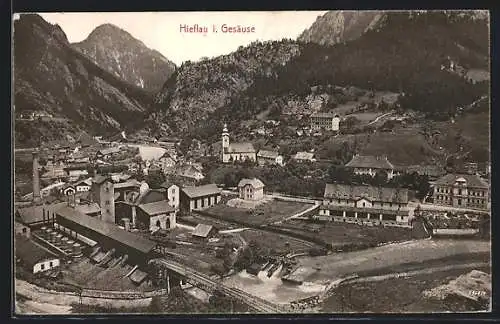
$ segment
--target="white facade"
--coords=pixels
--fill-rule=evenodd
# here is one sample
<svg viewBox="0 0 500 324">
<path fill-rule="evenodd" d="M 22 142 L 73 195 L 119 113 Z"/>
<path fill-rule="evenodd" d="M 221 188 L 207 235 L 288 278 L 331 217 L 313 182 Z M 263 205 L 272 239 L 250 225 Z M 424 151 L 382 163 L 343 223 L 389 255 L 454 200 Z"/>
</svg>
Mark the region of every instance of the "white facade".
<svg viewBox="0 0 500 324">
<path fill-rule="evenodd" d="M 170 206 L 174 207 L 177 211 L 179 209 L 180 203 L 180 188 L 176 185 L 172 185 L 168 188 L 167 189 L 167 199 L 169 202 Z"/>
<path fill-rule="evenodd" d="M 76 187 L 76 191 L 79 192 L 86 192 L 90 191 L 90 188 L 92 188 L 88 185 L 77 185 Z"/>
<path fill-rule="evenodd" d="M 190 211 L 195 210 L 202 210 L 210 207 L 220 202 L 221 198 L 221 195 L 212 195 L 212 196 L 201 198 L 194 198 L 190 200 Z"/>
<path fill-rule="evenodd" d="M 59 266 L 60 264 L 60 260 L 56 258 L 52 258 L 47 260 L 41 261 L 37 263 L 33 266 L 33 274 L 49 270 Z"/>
<path fill-rule="evenodd" d="M 159 229 L 168 229 L 175 228 L 176 226 L 176 216 L 175 212 L 173 212 L 169 214 L 164 214 L 153 216 L 150 217 L 150 231 L 158 230 Z"/>
</svg>

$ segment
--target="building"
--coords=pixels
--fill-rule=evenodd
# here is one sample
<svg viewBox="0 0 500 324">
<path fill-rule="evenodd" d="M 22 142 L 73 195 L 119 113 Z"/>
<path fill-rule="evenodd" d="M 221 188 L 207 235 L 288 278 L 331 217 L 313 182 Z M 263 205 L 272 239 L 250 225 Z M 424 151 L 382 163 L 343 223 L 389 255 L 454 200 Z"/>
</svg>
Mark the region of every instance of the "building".
<svg viewBox="0 0 500 324">
<path fill-rule="evenodd" d="M 180 207 L 180 189 L 177 185 L 170 183 L 166 181 L 166 182 L 162 183 L 161 188 L 165 189 L 166 193 L 166 198 L 169 202 L 170 206 L 174 207 L 175 210 L 178 210 Z"/>
<path fill-rule="evenodd" d="M 448 174 L 435 181 L 434 185 L 433 194 L 434 203 L 436 204 L 461 208 L 466 208 L 481 209 L 485 210 L 489 208 L 489 185 L 477 175 L 461 174 Z"/>
<path fill-rule="evenodd" d="M 32 230 L 36 229 L 42 226 L 49 218 L 53 217 L 55 212 L 60 208 L 67 206 L 67 202 L 61 202 L 56 204 L 46 205 L 40 205 L 23 208 L 20 208 L 15 211 L 15 221 L 18 222 L 24 226 L 26 226 Z"/>
<path fill-rule="evenodd" d="M 60 266 L 60 259 L 55 255 L 41 246 L 32 241 L 28 238 L 21 235 L 15 236 L 15 243 L 14 247 L 16 258 L 16 265 L 22 266 L 33 274 L 44 272 L 56 268 Z"/>
<path fill-rule="evenodd" d="M 388 179 L 392 179 L 394 176 L 394 165 L 390 162 L 386 156 L 379 157 L 367 155 L 367 156 L 356 154 L 345 166 L 353 170 L 354 174 L 361 175 L 368 175 L 374 177 L 378 172 L 382 172 L 386 174 Z"/>
<path fill-rule="evenodd" d="M 163 173 L 168 173 L 169 169 L 170 170 L 175 166 L 177 161 L 169 152 L 165 152 L 159 159 L 159 163 Z"/>
<path fill-rule="evenodd" d="M 468 174 L 474 175 L 478 173 L 479 171 L 478 163 L 474 162 L 467 162 L 465 163 L 464 164 L 464 171 Z"/>
<path fill-rule="evenodd" d="M 63 169 L 68 173 L 69 181 L 77 181 L 80 177 L 84 176 L 88 176 L 88 169 L 90 168 L 90 164 L 86 163 L 81 163 L 77 164 L 73 164 L 68 166 Z"/>
<path fill-rule="evenodd" d="M 216 235 L 218 231 L 217 230 L 214 226 L 210 225 L 202 224 L 198 224 L 195 228 L 192 233 L 192 236 L 201 239 L 209 239 Z"/>
<path fill-rule="evenodd" d="M 315 162 L 316 160 L 314 156 L 314 153 L 306 152 L 297 152 L 293 157 L 292 155 L 292 159 L 298 162 Z"/>
<path fill-rule="evenodd" d="M 408 205 L 408 190 L 406 189 L 366 186 L 358 186 L 338 184 L 326 184 L 323 203 L 320 209 L 320 216 L 330 216 L 337 220 L 360 220 L 376 222 L 408 223 L 409 217 L 413 216 L 413 212 Z"/>
<path fill-rule="evenodd" d="M 323 130 L 338 131 L 339 129 L 340 119 L 338 115 L 331 113 L 315 113 L 310 116 L 311 129 L 314 131 Z"/>
<path fill-rule="evenodd" d="M 87 203 L 81 203 L 75 204 L 75 205 L 74 209 L 81 213 L 92 217 L 99 217 L 101 212 L 101 210 L 100 206 L 96 203 L 89 202 Z"/>
<path fill-rule="evenodd" d="M 111 223 L 115 224 L 115 201 L 114 184 L 109 177 L 98 175 L 92 179 L 93 183 L 91 188 L 93 200 L 98 203 L 101 209 L 101 220 Z"/>
<path fill-rule="evenodd" d="M 246 161 L 246 160 L 254 162 L 257 160 L 256 151 L 252 143 L 247 142 L 237 143 L 230 143 L 230 138 L 226 123 L 225 123 L 222 134 L 222 162 L 227 163 L 237 161 Z"/>
<path fill-rule="evenodd" d="M 239 195 L 239 199 L 250 200 L 260 200 L 264 198 L 264 189 L 265 185 L 262 181 L 256 178 L 251 179 L 243 179 L 238 183 Z"/>
<path fill-rule="evenodd" d="M 180 204 L 181 202 L 181 210 L 186 212 L 190 212 L 194 210 L 202 210 L 210 207 L 220 202 L 221 198 L 221 190 L 214 184 L 208 184 L 206 185 L 185 187 L 181 189 Z"/>
<path fill-rule="evenodd" d="M 112 256 L 124 256 L 128 264 L 135 265 L 145 264 L 151 259 L 154 254 L 155 243 L 137 234 L 122 229 L 115 225 L 81 213 L 70 207 L 62 207 L 56 213 L 55 219 L 59 229 L 78 241 L 84 242 L 90 240 L 97 243 L 93 246 L 99 249 L 103 255 L 106 251 Z"/>
<path fill-rule="evenodd" d="M 118 155 L 116 154 L 120 153 L 120 148 L 116 147 L 111 147 L 109 148 L 102 149 L 98 151 L 97 150 L 96 157 L 98 159 L 108 159 L 113 156 Z"/>
<path fill-rule="evenodd" d="M 61 191 L 64 196 L 70 196 L 75 195 L 76 191 L 76 189 L 74 185 L 70 184 L 66 184 L 62 187 Z"/>
<path fill-rule="evenodd" d="M 260 150 L 257 155 L 257 161 L 259 165 L 264 165 L 268 164 L 275 165 L 283 166 L 283 156 L 278 153 L 280 152 L 264 150 Z"/>
<path fill-rule="evenodd" d="M 416 173 L 421 176 L 427 176 L 430 181 L 434 181 L 439 178 L 446 174 L 446 171 L 441 167 L 437 165 L 412 165 L 414 166 L 403 167 L 394 169 L 394 173 L 400 174 L 405 173 L 409 174 Z"/>
<path fill-rule="evenodd" d="M 199 181 L 205 178 L 204 174 L 199 169 L 192 165 L 185 165 L 180 167 L 179 167 L 176 173 L 180 176 L 184 178 L 196 181 Z"/>
<path fill-rule="evenodd" d="M 77 193 L 78 192 L 86 192 L 90 191 L 92 184 L 92 178 L 90 178 L 88 179 L 82 180 L 74 184 Z"/>
<path fill-rule="evenodd" d="M 152 203 L 140 204 L 137 211 L 137 219 L 139 223 L 143 225 L 151 231 L 162 229 L 170 229 L 176 227 L 176 215 L 175 210 L 166 199 L 161 201 L 153 202 Z"/>
</svg>

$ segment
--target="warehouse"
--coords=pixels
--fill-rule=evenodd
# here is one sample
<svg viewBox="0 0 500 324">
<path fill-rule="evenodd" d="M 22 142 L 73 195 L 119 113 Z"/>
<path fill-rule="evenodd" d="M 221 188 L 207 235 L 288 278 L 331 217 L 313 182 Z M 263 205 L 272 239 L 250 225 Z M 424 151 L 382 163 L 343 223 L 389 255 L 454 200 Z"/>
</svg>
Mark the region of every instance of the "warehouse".
<svg viewBox="0 0 500 324">
<path fill-rule="evenodd" d="M 69 207 L 63 207 L 56 212 L 56 223 L 77 233 L 73 234 L 74 238 L 78 239 L 78 235 L 82 235 L 97 242 L 100 247 L 104 250 L 114 250 L 115 255 L 128 255 L 128 260 L 136 264 L 145 264 L 153 255 L 153 250 L 156 244 L 153 242 L 140 236 L 122 229 L 113 224 L 108 223 L 81 213 Z"/>
</svg>

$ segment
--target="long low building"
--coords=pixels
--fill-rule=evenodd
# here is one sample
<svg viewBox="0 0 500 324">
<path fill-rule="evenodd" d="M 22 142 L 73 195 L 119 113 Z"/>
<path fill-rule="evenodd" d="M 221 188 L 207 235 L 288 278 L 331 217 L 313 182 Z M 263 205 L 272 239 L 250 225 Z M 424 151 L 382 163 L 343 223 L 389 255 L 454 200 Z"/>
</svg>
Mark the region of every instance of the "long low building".
<svg viewBox="0 0 500 324">
<path fill-rule="evenodd" d="M 410 216 L 413 216 L 413 211 L 408 205 L 408 189 L 365 186 L 358 186 L 338 184 L 327 184 L 325 188 L 324 199 L 323 203 L 320 209 L 320 216 L 342 217 L 344 219 L 349 218 L 363 220 L 367 220 L 383 222 L 408 223 Z"/>
<path fill-rule="evenodd" d="M 152 255 L 156 243 L 140 236 L 122 229 L 113 224 L 108 223 L 81 213 L 70 207 L 64 207 L 56 211 L 56 223 L 75 232 L 73 234 L 77 240 L 79 234 L 96 241 L 104 249 L 114 249 L 118 254 L 128 255 L 129 260 L 139 263 L 146 262 Z"/>
</svg>

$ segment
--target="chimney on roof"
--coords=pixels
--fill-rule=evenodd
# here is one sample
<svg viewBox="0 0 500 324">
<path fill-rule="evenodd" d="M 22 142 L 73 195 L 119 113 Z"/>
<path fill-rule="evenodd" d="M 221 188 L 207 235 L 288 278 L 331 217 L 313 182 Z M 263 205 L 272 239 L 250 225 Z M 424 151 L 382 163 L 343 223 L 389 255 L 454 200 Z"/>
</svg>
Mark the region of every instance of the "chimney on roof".
<svg viewBox="0 0 500 324">
<path fill-rule="evenodd" d="M 36 150 L 32 152 L 33 158 L 33 202 L 37 203 L 41 200 L 40 195 L 40 190 L 39 169 L 39 159 L 38 150 Z"/>
</svg>

